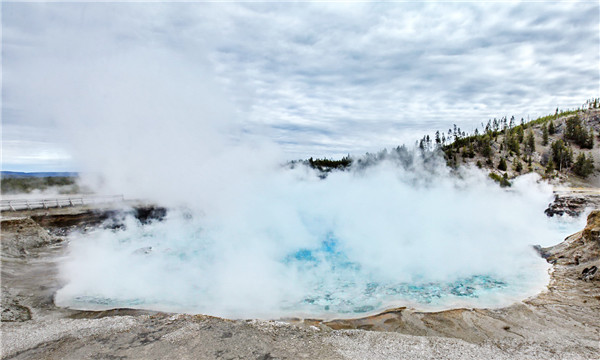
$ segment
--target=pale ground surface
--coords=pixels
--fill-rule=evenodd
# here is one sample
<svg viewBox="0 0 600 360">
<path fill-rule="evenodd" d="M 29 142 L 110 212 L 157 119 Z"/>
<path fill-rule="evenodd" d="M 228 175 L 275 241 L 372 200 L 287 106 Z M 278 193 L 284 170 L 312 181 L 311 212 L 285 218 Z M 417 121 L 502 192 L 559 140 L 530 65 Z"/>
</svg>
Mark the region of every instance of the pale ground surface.
<svg viewBox="0 0 600 360">
<path fill-rule="evenodd" d="M 600 359 L 600 274 L 592 281 L 582 281 L 581 270 L 594 264 L 600 268 L 600 216 L 594 217 L 584 232 L 576 234 L 556 247 L 542 250 L 543 254 L 556 263 L 548 290 L 537 296 L 502 309 L 461 309 L 426 313 L 404 308 L 395 309 L 362 319 L 329 321 L 298 319 L 286 321 L 229 320 L 205 316 L 181 315 L 122 309 L 102 312 L 88 312 L 56 308 L 53 302 L 53 293 L 62 286 L 57 276 L 57 263 L 67 247 L 28 217 L 36 213 L 23 212 L 14 220 L 2 219 L 2 291 L 1 358 L 6 359 L 151 359 L 351 359 Z M 82 209 L 58 209 L 45 212 L 52 214 L 63 214 L 58 223 L 70 224 L 73 220 L 93 224 L 89 214 L 81 215 Z"/>
</svg>

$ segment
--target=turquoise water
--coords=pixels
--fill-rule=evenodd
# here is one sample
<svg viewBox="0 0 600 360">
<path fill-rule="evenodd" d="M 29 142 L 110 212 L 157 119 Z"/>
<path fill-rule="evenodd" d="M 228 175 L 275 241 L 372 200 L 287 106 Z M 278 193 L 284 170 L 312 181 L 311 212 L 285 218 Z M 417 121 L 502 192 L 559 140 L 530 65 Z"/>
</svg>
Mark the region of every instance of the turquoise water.
<svg viewBox="0 0 600 360">
<path fill-rule="evenodd" d="M 339 315 L 356 316 L 382 310 L 395 304 L 429 305 L 433 306 L 443 304 L 450 299 L 466 299 L 473 301 L 510 287 L 510 283 L 489 274 L 476 274 L 449 281 L 428 282 L 420 280 L 417 275 L 411 282 L 383 281 L 346 255 L 340 242 L 333 234 L 328 233 L 318 247 L 298 249 L 280 259 L 281 264 L 286 270 L 298 274 L 299 285 L 304 289 L 303 295 L 282 301 L 280 312 L 284 314 L 311 314 L 325 316 L 329 315 L 334 316 Z M 179 299 L 175 296 L 149 297 L 145 296 L 129 297 L 124 293 L 117 296 L 87 295 L 77 295 L 71 298 L 70 307 L 105 309 L 118 308 L 178 309 L 194 312 L 206 312 L 202 301 L 206 294 L 202 288 L 198 287 L 195 292 L 195 300 Z M 172 248 L 166 255 L 172 261 L 168 267 L 172 270 L 177 268 L 177 264 L 194 263 L 206 258 L 206 254 L 201 249 L 181 251 Z M 135 252 L 135 258 L 146 257 L 150 260 L 157 250 L 147 247 Z M 130 239 L 120 239 L 119 244 L 123 245 L 128 243 Z M 137 239 L 154 239 L 147 234 Z"/>
<path fill-rule="evenodd" d="M 376 280 L 362 269 L 361 265 L 350 260 L 340 248 L 337 239 L 330 234 L 322 243 L 320 247 L 311 249 L 301 249 L 283 259 L 285 264 L 302 272 L 309 273 L 316 271 L 326 272 L 337 280 L 333 283 L 329 281 L 313 281 L 314 294 L 303 298 L 300 304 L 293 304 L 297 308 L 301 308 L 312 313 L 362 314 L 380 310 L 390 303 L 402 301 L 414 304 L 432 305 L 442 301 L 448 297 L 468 298 L 475 299 L 492 291 L 496 291 L 508 287 L 507 283 L 490 275 L 482 274 L 474 275 L 447 282 L 420 282 L 418 277 L 411 282 L 384 282 Z M 311 279 L 319 279 L 319 276 L 311 277 Z"/>
<path fill-rule="evenodd" d="M 549 265 L 527 244 L 532 237 L 511 241 L 514 237 L 503 235 L 492 241 L 481 238 L 467 238 L 463 243 L 458 236 L 436 239 L 421 237 L 374 243 L 375 239 L 352 242 L 353 233 L 342 230 L 343 235 L 327 226 L 310 225 L 313 237 L 307 236 L 287 242 L 278 232 L 270 231 L 261 237 L 244 237 L 247 233 L 228 233 L 221 229 L 209 230 L 183 219 L 179 222 L 165 222 L 116 230 L 99 230 L 78 238 L 70 243 L 71 254 L 60 269 L 71 281 L 57 293 L 56 302 L 58 306 L 92 310 L 119 308 L 132 308 L 203 314 L 239 318 L 319 317 L 324 318 L 363 316 L 395 307 L 406 306 L 427 311 L 433 311 L 461 307 L 494 307 L 505 306 L 538 293 L 547 285 Z M 552 244 L 561 241 L 563 232 L 572 233 L 582 225 L 567 219 L 549 219 L 547 231 L 552 237 L 538 237 Z"/>
</svg>

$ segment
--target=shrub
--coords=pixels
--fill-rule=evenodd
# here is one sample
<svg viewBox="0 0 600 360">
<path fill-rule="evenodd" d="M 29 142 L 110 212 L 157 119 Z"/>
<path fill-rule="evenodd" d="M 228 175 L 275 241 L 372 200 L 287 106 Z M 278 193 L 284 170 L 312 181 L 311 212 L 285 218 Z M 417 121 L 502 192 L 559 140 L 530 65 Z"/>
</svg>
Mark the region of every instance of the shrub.
<svg viewBox="0 0 600 360">
<path fill-rule="evenodd" d="M 510 187 L 511 185 L 510 181 L 508 179 L 507 175 L 505 174 L 502 176 L 499 175 L 492 172 L 490 172 L 489 175 L 490 178 L 495 181 L 499 183 L 501 187 Z"/>
<path fill-rule="evenodd" d="M 514 165 L 514 169 L 515 171 L 520 173 L 522 171 L 523 167 L 522 162 L 517 159 L 516 158 Z"/>
</svg>

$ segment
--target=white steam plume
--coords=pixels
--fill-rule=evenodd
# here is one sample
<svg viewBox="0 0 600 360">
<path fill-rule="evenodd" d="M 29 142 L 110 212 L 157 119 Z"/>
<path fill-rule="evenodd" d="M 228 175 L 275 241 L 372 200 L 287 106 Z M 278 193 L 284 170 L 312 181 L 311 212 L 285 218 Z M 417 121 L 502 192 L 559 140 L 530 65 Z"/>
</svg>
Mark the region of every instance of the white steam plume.
<svg viewBox="0 0 600 360">
<path fill-rule="evenodd" d="M 503 190 L 477 170 L 466 170 L 461 177 L 439 170 L 434 180 L 425 184 L 415 184 L 415 176 L 422 177 L 426 173 L 405 170 L 388 160 L 364 171 L 334 172 L 324 181 L 302 166 L 293 170 L 279 169 L 243 178 L 244 190 L 232 198 L 215 194 L 223 199 L 217 211 L 198 205 L 193 217 L 172 210 L 165 221 L 143 226 L 130 219 L 125 231 L 99 230 L 89 235 L 76 237 L 71 244 L 71 253 L 61 272 L 69 282 L 55 297 L 59 305 L 88 308 L 123 306 L 200 313 L 232 317 L 333 316 L 356 316 L 392 306 L 409 305 L 427 309 L 439 309 L 457 306 L 503 306 L 537 293 L 546 285 L 548 264 L 531 249 L 532 244 L 548 245 L 560 241 L 562 236 L 542 212 L 552 195 L 549 186 L 537 183 L 534 175 L 519 178 L 510 192 Z"/>
<path fill-rule="evenodd" d="M 72 238 L 69 256 L 60 270 L 68 284 L 56 294 L 58 305 L 81 307 L 110 307 L 121 306 L 195 312 L 236 317 L 275 317 L 293 315 L 353 316 L 407 303 L 431 309 L 462 305 L 497 306 L 532 295 L 547 283 L 547 265 L 529 246 L 535 244 L 549 245 L 562 240 L 542 212 L 551 198 L 551 189 L 529 176 L 518 180 L 510 192 L 501 189 L 478 170 L 466 170 L 459 176 L 449 173 L 442 163 L 425 172 L 418 159 L 412 169 L 405 169 L 389 159 L 366 169 L 332 173 L 324 181 L 304 167 L 283 169 L 284 157 L 275 146 L 261 138 L 243 136 L 243 115 L 231 108 L 206 65 L 161 49 L 138 48 L 88 60 L 43 58 L 44 66 L 29 66 L 44 73 L 31 74 L 31 79 L 45 78 L 45 83 L 30 97 L 35 103 L 30 115 L 53 118 L 69 138 L 73 155 L 81 162 L 82 170 L 103 175 L 103 191 L 122 193 L 129 198 L 147 199 L 174 209 L 184 204 L 193 215 L 172 210 L 165 221 L 143 226 L 128 218 L 126 230 L 101 230 Z M 63 71 L 46 72 L 53 67 Z M 52 85 L 61 83 L 59 92 Z"/>
</svg>

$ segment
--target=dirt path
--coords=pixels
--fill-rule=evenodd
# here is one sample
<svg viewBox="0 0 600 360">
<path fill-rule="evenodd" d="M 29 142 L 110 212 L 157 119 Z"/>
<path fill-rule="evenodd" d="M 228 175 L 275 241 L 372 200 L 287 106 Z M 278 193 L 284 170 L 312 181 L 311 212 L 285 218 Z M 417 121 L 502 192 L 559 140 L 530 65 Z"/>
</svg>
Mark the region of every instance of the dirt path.
<svg viewBox="0 0 600 360">
<path fill-rule="evenodd" d="M 578 187 L 554 187 L 554 191 L 555 193 L 568 194 L 589 195 L 600 195 L 600 188 Z"/>
</svg>

